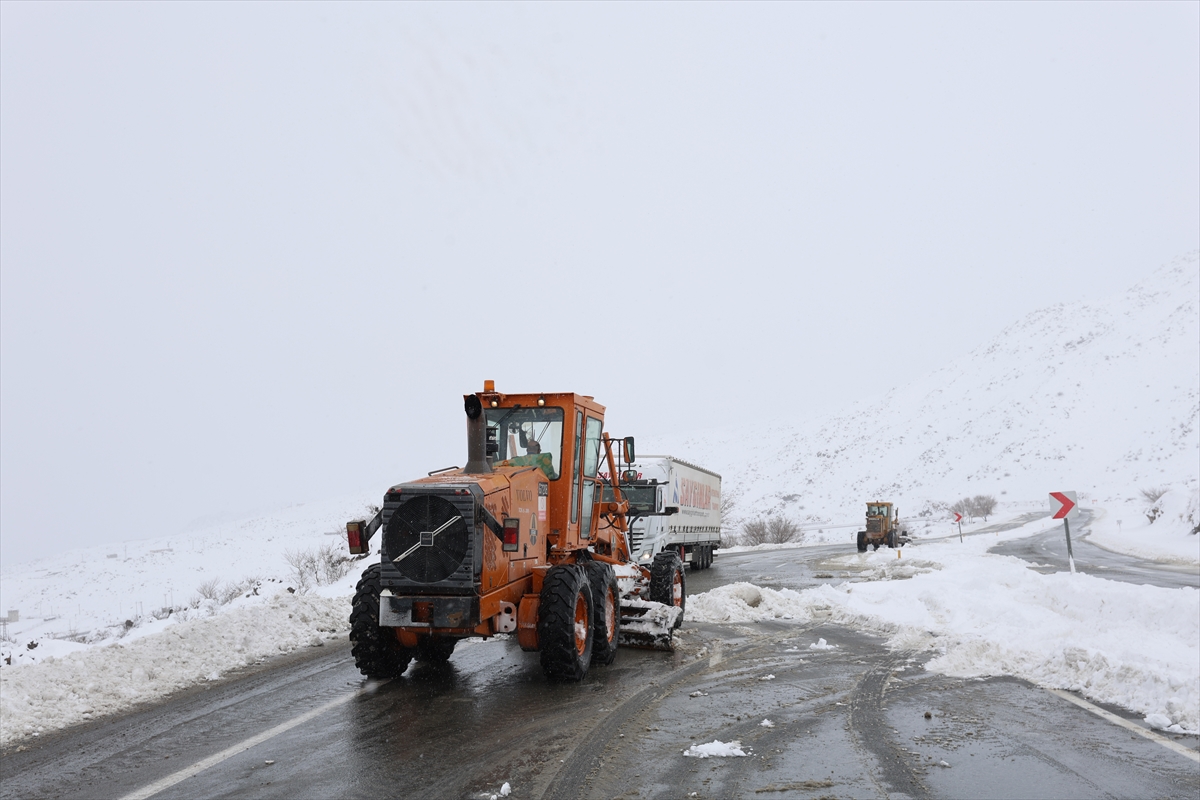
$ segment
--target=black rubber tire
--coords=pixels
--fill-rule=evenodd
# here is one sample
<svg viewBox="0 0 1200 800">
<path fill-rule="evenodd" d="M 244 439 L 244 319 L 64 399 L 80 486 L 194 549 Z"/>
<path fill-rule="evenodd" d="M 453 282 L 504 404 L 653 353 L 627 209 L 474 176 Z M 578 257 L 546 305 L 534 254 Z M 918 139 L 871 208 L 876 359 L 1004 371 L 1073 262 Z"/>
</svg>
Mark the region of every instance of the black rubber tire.
<svg viewBox="0 0 1200 800">
<path fill-rule="evenodd" d="M 866 552 L 868 547 L 865 530 L 857 533 L 857 549 L 859 553 Z"/>
<path fill-rule="evenodd" d="M 656 555 L 651 565 L 650 600 L 668 605 L 676 605 L 684 612 L 686 607 L 686 579 L 681 558 L 675 550 L 664 550 Z M 684 616 L 682 612 L 675 621 L 674 628 L 680 628 Z M 680 590 L 679 597 L 675 598 L 676 579 Z"/>
<path fill-rule="evenodd" d="M 418 640 L 415 657 L 420 662 L 433 664 L 444 663 L 448 661 L 457 643 L 457 639 L 434 638 L 430 636 L 425 636 Z"/>
<path fill-rule="evenodd" d="M 593 605 L 592 626 L 592 641 L 591 664 L 606 666 L 612 663 L 616 656 L 620 627 L 620 591 L 614 571 L 610 565 L 602 562 L 590 561 L 586 565 Z"/>
<path fill-rule="evenodd" d="M 379 623 L 381 564 L 372 564 L 363 573 L 357 585 L 350 616 L 351 629 L 349 637 L 356 666 L 362 674 L 373 679 L 388 679 L 400 676 L 408 666 L 414 654 L 412 650 L 401 645 L 395 636 L 393 629 L 381 627 Z"/>
<path fill-rule="evenodd" d="M 593 605 L 589 582 L 582 566 L 563 564 L 551 568 L 546 574 L 539 602 L 537 630 L 541 664 L 547 679 L 557 682 L 579 682 L 586 676 L 590 664 L 593 645 L 592 627 Z M 586 605 L 584 618 L 585 641 L 580 648 L 576 633 L 576 611 L 581 599 Z"/>
<path fill-rule="evenodd" d="M 889 548 L 895 549 L 897 546 L 897 536 L 895 530 L 893 530 L 888 532 L 887 539 L 887 544 Z"/>
<path fill-rule="evenodd" d="M 703 568 L 707 569 L 711 567 L 713 562 L 713 547 L 710 545 L 704 547 L 704 563 Z"/>
</svg>

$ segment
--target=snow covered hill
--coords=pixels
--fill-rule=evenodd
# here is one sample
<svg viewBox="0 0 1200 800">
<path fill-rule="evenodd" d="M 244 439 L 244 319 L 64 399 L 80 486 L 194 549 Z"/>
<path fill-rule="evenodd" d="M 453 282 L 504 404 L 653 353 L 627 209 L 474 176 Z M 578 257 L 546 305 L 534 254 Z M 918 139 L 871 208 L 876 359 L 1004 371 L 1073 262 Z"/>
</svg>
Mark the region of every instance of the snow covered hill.
<svg viewBox="0 0 1200 800">
<path fill-rule="evenodd" d="M 1105 506 L 1139 501 L 1139 489 L 1171 486 L 1195 521 L 1200 454 L 1200 253 L 1192 252 L 1164 266 L 1127 291 L 1100 303 L 1058 304 L 1030 314 L 969 354 L 930 374 L 838 413 L 815 421 L 776 419 L 781 403 L 748 402 L 747 421 L 673 442 L 647 439 L 646 446 L 676 453 L 721 472 L 742 518 L 778 513 L 804 523 L 855 522 L 868 499 L 893 499 L 906 516 L 944 512 L 939 505 L 977 494 L 996 495 L 1004 509 L 1045 506 L 1049 491 L 1077 490 L 1084 504 Z M 787 369 L 786 349 L 781 349 L 780 369 Z M 794 343 L 795 347 L 821 346 L 817 343 Z"/>
</svg>

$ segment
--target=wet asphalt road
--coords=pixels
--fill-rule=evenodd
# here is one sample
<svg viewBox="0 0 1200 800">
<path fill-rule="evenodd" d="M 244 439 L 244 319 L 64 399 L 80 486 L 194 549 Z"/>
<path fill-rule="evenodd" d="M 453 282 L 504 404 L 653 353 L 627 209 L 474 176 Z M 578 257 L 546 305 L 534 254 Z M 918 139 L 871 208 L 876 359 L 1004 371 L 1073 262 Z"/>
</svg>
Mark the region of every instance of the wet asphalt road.
<svg viewBox="0 0 1200 800">
<path fill-rule="evenodd" d="M 1200 570 L 1194 567 L 1146 562 L 1106 550 L 1091 543 L 1086 536 L 1090 514 L 1084 511 L 1086 517 L 1078 526 L 1072 525 L 1072 551 L 1077 572 L 1113 580 L 1172 588 L 1187 586 L 1200 589 Z M 1049 531 L 998 545 L 988 552 L 1015 556 L 1031 563 L 1031 568 L 1044 573 L 1069 570 L 1066 538 L 1062 522 L 1048 522 Z"/>
<path fill-rule="evenodd" d="M 623 650 L 611 667 L 593 669 L 581 685 L 557 686 L 545 683 L 535 654 L 522 653 L 512 640 L 462 645 L 445 668 L 415 665 L 399 680 L 368 687 L 354 669 L 344 640 L 288 657 L 267 669 L 197 690 L 156 708 L 36 740 L 27 750 L 0 756 L 0 798 L 119 798 L 335 700 L 346 701 L 155 794 L 159 798 L 489 797 L 508 781 L 514 798 L 726 798 L 1200 797 L 1200 763 L 1015 678 L 957 680 L 923 671 L 928 654 L 890 651 L 879 638 L 820 621 L 810 624 L 684 625 L 676 654 Z M 849 545 L 721 556 L 712 570 L 688 573 L 691 594 L 736 580 L 796 588 L 853 578 L 827 561 L 853 550 Z M 739 740 L 747 757 L 696 759 L 681 755 L 690 744 Z M 821 650 L 809 647 L 821 637 L 835 647 Z M 1174 740 L 1195 751 L 1195 736 Z"/>
</svg>

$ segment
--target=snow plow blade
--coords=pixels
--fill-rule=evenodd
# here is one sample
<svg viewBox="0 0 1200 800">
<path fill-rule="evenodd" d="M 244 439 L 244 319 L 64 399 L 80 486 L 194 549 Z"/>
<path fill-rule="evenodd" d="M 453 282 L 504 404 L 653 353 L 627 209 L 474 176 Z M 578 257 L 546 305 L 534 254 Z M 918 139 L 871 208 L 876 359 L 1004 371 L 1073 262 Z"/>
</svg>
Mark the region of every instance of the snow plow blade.
<svg viewBox="0 0 1200 800">
<path fill-rule="evenodd" d="M 620 610 L 621 616 L 619 638 L 619 646 L 673 652 L 673 632 L 682 613 L 680 608 L 655 602 L 634 599 L 621 601 Z"/>
</svg>

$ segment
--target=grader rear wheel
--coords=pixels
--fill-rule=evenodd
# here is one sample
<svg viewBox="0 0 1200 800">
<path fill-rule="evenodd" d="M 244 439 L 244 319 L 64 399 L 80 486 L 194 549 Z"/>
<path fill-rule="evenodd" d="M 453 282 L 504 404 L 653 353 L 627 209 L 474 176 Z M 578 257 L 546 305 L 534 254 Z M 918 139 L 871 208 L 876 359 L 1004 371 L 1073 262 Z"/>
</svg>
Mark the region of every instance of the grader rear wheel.
<svg viewBox="0 0 1200 800">
<path fill-rule="evenodd" d="M 351 650 L 356 666 L 363 675 L 374 679 L 387 679 L 400 676 L 408 666 L 414 654 L 396 639 L 394 628 L 379 626 L 381 564 L 373 564 L 366 569 L 357 585 L 350 617 L 351 628 L 349 636 L 352 646 Z"/>
<path fill-rule="evenodd" d="M 578 682 L 586 676 L 591 659 L 593 643 L 592 630 L 593 607 L 591 590 L 584 569 L 580 566 L 565 564 L 553 567 L 547 572 L 540 597 L 538 612 L 538 641 L 543 672 L 550 680 L 558 682 Z"/>
</svg>

